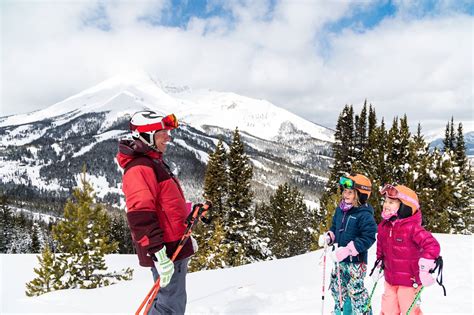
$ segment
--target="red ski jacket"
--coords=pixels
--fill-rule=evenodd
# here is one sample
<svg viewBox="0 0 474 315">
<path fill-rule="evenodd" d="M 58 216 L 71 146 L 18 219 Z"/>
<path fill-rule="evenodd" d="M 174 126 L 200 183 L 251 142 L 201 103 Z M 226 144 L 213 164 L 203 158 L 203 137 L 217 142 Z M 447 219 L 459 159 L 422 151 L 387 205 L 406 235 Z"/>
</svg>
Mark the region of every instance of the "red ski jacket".
<svg viewBox="0 0 474 315">
<path fill-rule="evenodd" d="M 122 180 L 123 184 L 122 189 L 125 195 L 127 211 L 127 219 L 141 266 L 150 267 L 155 265 L 149 255 L 156 252 L 166 245 L 167 255 L 171 257 L 185 231 L 188 212 L 185 199 L 179 183 L 163 160 L 161 154 L 151 149 L 140 141 L 122 140 L 119 145 L 119 152 L 116 157 L 119 164 L 125 171 Z M 184 246 L 175 260 L 187 258 L 193 254 L 193 249 L 190 240 Z"/>
<path fill-rule="evenodd" d="M 414 215 L 407 218 L 395 220 L 395 221 L 384 220 L 378 225 L 377 246 L 377 259 L 382 259 L 384 264 L 384 272 L 385 280 L 391 285 L 413 286 L 415 282 L 420 286 L 419 269 L 418 262 L 420 258 L 435 259 L 440 255 L 440 245 L 430 232 L 426 231 L 421 225 L 422 217 L 421 212 L 419 209 Z"/>
</svg>

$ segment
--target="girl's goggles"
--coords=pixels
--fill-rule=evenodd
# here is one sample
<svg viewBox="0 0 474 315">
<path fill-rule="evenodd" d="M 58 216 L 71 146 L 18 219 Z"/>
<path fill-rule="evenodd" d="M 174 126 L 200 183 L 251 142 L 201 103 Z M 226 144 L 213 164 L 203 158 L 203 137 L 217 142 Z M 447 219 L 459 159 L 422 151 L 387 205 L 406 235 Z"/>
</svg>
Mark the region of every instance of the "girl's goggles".
<svg viewBox="0 0 474 315">
<path fill-rule="evenodd" d="M 356 185 L 354 181 L 352 179 L 342 176 L 339 181 L 339 186 L 340 184 L 343 188 L 350 189 L 354 189 L 355 185 Z"/>
<path fill-rule="evenodd" d="M 412 203 L 416 208 L 417 209 L 419 208 L 419 204 L 418 201 L 411 197 L 405 194 L 398 191 L 393 185 L 387 184 L 380 190 L 381 194 L 392 199 L 399 199 L 402 201 L 406 201 Z"/>
</svg>

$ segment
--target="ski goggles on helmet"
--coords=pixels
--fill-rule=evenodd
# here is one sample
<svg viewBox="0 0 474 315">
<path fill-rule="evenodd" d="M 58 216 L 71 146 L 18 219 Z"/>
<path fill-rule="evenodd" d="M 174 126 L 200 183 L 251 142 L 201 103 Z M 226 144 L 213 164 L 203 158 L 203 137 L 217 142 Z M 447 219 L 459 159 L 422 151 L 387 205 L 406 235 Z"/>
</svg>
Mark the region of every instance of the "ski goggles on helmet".
<svg viewBox="0 0 474 315">
<path fill-rule="evenodd" d="M 406 201 L 412 203 L 416 208 L 417 209 L 419 208 L 419 204 L 418 201 L 411 197 L 397 190 L 395 186 L 388 184 L 386 184 L 380 191 L 381 194 L 389 198 L 394 199 L 398 199 L 402 201 Z"/>
<path fill-rule="evenodd" d="M 371 191 L 371 187 L 369 186 L 359 184 L 350 178 L 343 176 L 339 178 L 339 184 L 342 188 L 349 189 L 356 189 L 366 191 Z"/>
<path fill-rule="evenodd" d="M 162 121 L 166 129 L 170 130 L 175 129 L 178 127 L 178 121 L 175 115 L 174 114 L 170 114 L 162 119 Z"/>
<path fill-rule="evenodd" d="M 148 132 L 164 130 L 172 130 L 178 127 L 178 121 L 175 115 L 171 114 L 167 116 L 162 118 L 161 121 L 150 124 L 143 125 L 139 126 L 133 126 L 136 128 L 133 130 L 141 133 L 144 132 Z"/>
<path fill-rule="evenodd" d="M 339 182 L 339 186 L 340 184 L 343 188 L 350 189 L 354 189 L 356 184 L 355 183 L 352 179 L 348 178 L 343 176 L 344 177 L 340 177 Z"/>
</svg>

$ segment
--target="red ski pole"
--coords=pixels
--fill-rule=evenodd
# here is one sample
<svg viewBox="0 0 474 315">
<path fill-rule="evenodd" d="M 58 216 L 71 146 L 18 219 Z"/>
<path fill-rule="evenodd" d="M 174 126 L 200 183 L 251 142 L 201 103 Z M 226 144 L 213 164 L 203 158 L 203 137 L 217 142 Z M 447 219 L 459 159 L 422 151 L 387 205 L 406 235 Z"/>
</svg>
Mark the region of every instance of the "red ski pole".
<svg viewBox="0 0 474 315">
<path fill-rule="evenodd" d="M 192 214 L 187 227 L 176 249 L 171 258 L 171 261 L 175 262 L 174 261 L 183 247 L 186 242 L 189 238 L 192 232 L 193 227 L 199 222 L 199 218 L 208 210 L 210 206 L 210 202 L 206 201 L 204 205 L 200 207 L 196 207 Z M 135 315 L 139 315 L 146 303 L 147 304 L 144 314 L 148 314 L 154 300 L 159 291 L 160 287 L 160 278 L 158 278 L 149 292 L 135 313 Z"/>
<path fill-rule="evenodd" d="M 324 249 L 323 264 L 323 270 L 322 289 L 322 303 L 321 314 L 323 315 L 324 313 L 325 292 L 325 284 L 326 270 L 326 266 L 327 248 L 327 244 L 325 241 L 324 245 Z"/>
</svg>

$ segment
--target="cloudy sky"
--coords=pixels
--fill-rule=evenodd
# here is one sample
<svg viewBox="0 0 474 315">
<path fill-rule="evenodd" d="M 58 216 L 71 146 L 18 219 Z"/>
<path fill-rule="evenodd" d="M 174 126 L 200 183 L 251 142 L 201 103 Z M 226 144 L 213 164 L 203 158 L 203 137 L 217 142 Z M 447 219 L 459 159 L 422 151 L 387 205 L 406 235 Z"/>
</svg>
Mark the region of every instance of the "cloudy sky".
<svg viewBox="0 0 474 315">
<path fill-rule="evenodd" d="M 353 104 L 358 111 L 365 99 L 374 105 L 379 117 L 383 116 L 388 120 L 406 113 L 412 126 L 420 121 L 426 130 L 443 127 L 453 115 L 456 122 L 463 121 L 467 129 L 473 129 L 473 27 L 474 5 L 468 0 L 424 1 L 398 0 L 394 1 L 306 0 L 280 1 L 249 0 L 231 1 L 220 0 L 92 1 L 16 1 L 1 0 L 1 101 L 0 116 L 22 113 L 47 107 L 119 73 L 142 69 L 167 82 L 236 93 L 257 98 L 264 98 L 309 120 L 331 127 L 335 126 L 337 116 L 345 104 Z"/>
</svg>

